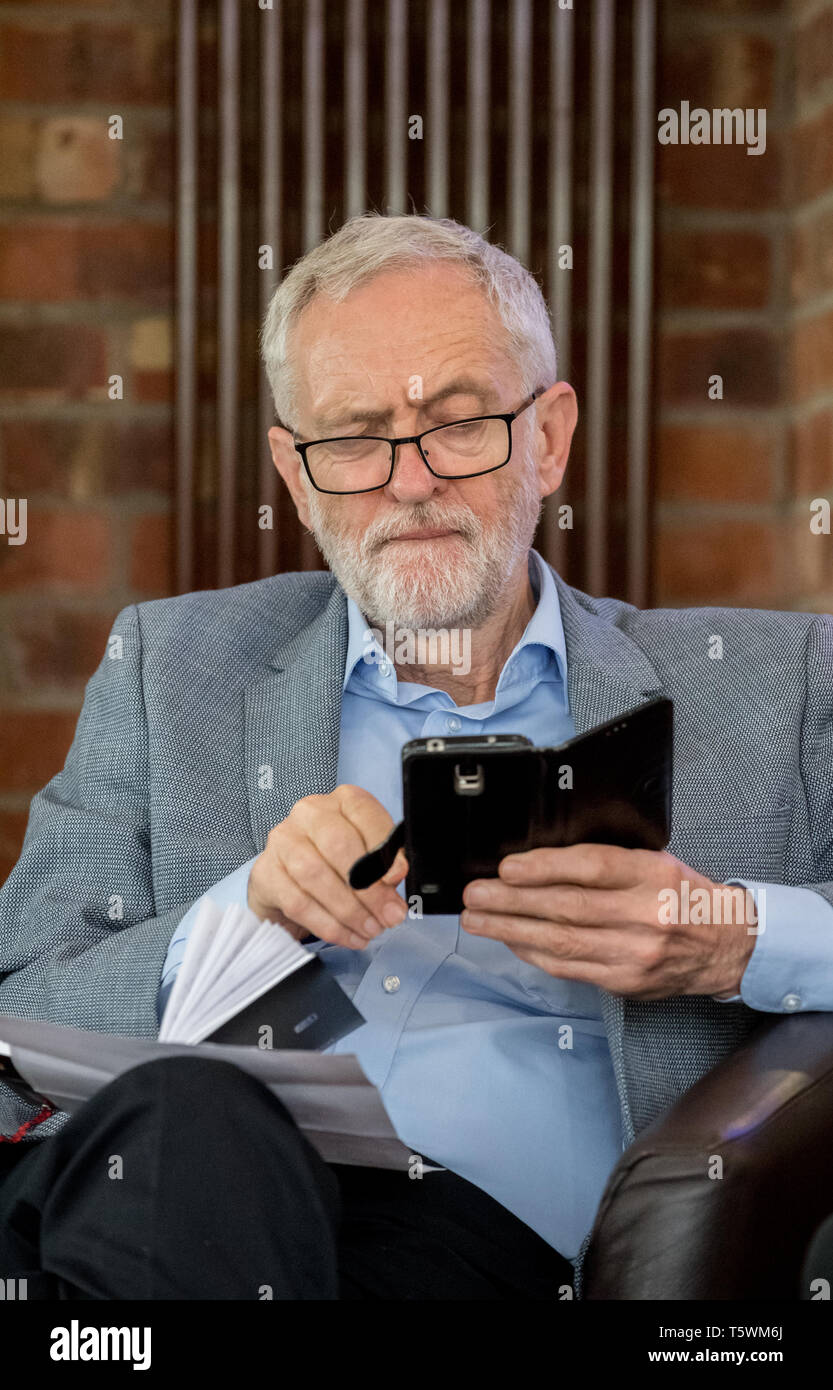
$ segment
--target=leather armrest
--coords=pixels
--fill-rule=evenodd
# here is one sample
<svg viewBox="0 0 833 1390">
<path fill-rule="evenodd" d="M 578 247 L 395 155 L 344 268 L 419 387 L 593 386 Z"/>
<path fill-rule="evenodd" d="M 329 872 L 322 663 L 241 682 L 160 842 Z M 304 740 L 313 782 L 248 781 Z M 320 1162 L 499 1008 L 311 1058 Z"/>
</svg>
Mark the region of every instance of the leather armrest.
<svg viewBox="0 0 833 1390">
<path fill-rule="evenodd" d="M 833 1209 L 833 1013 L 778 1016 L 688 1090 L 665 1114 L 643 1131 L 623 1155 L 610 1175 L 597 1212 L 583 1270 L 583 1300 L 798 1299 L 808 1296 L 801 1286 L 801 1262 L 817 1226 Z"/>
</svg>

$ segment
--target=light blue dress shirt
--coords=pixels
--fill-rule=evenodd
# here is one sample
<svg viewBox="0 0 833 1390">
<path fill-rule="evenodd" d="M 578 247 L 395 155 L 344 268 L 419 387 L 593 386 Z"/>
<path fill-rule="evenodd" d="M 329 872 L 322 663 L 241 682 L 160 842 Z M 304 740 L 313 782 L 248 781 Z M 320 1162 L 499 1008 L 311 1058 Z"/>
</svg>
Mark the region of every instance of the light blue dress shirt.
<svg viewBox="0 0 833 1390">
<path fill-rule="evenodd" d="M 357 951 L 319 941 L 309 941 L 367 1021 L 325 1051 L 356 1056 L 378 1090 L 402 1142 L 481 1187 L 569 1259 L 574 1259 L 594 1216 L 607 1178 L 622 1150 L 620 1107 L 596 986 L 558 978 L 522 961 L 502 942 L 466 934 L 456 915 L 404 920 Z M 396 823 L 402 818 L 401 747 L 408 739 L 457 734 L 522 733 L 538 746 L 558 745 L 575 733 L 567 697 L 567 657 L 557 590 L 548 567 L 533 549 L 529 568 L 538 603 L 523 635 L 502 669 L 493 701 L 458 707 L 447 692 L 400 680 L 378 646 L 373 661 L 364 660 L 371 643 L 365 619 L 352 599 L 348 599 L 348 642 L 342 697 L 338 782 L 361 785 L 383 804 Z M 833 908 L 812 890 L 731 880 L 767 890 L 765 931 L 758 936 L 741 984 L 741 996 L 751 1007 L 768 1011 L 833 1008 L 833 963 L 826 947 L 833 929 Z M 159 998 L 160 1019 L 202 899 L 185 914 L 173 936 L 164 967 Z M 206 893 L 220 906 L 247 901 L 248 877 L 257 855 Z"/>
</svg>

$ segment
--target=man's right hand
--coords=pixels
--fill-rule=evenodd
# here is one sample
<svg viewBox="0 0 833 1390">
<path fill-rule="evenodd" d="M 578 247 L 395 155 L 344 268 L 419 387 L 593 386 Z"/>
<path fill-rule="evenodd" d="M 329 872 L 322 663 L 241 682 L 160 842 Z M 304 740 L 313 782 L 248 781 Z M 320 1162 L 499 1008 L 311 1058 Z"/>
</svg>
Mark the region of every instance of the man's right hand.
<svg viewBox="0 0 833 1390">
<path fill-rule="evenodd" d="M 325 941 L 359 950 L 386 928 L 397 924 L 407 916 L 407 905 L 395 889 L 407 873 L 407 861 L 402 849 L 383 878 L 364 890 L 353 890 L 346 879 L 355 860 L 384 841 L 395 825 L 390 815 L 374 796 L 359 786 L 346 784 L 325 795 L 311 795 L 297 801 L 287 818 L 270 831 L 264 850 L 251 868 L 248 891 L 248 906 L 262 920 L 276 921 L 300 941 L 310 933 Z"/>
</svg>

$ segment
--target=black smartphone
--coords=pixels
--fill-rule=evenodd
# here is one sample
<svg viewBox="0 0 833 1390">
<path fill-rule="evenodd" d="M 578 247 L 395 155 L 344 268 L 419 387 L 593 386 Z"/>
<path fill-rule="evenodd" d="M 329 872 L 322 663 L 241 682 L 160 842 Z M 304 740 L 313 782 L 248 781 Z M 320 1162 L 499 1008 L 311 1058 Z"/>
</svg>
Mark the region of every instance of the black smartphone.
<svg viewBox="0 0 833 1390">
<path fill-rule="evenodd" d="M 553 748 L 539 748 L 521 735 L 460 736 L 413 740 L 402 747 L 404 822 L 398 827 L 409 865 L 405 888 L 408 901 L 418 897 L 421 915 L 456 914 L 462 911 L 464 885 L 475 878 L 496 877 L 500 860 L 510 853 L 586 842 L 614 844 L 630 848 L 662 849 L 670 838 L 673 746 L 673 701 L 659 696 Z"/>
</svg>

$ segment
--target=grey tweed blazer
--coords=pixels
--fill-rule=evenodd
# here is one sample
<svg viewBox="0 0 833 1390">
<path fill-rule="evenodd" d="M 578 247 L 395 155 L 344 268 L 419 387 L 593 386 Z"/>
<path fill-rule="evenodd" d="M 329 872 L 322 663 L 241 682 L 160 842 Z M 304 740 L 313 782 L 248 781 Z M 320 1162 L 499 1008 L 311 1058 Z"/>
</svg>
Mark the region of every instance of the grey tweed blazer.
<svg viewBox="0 0 833 1390">
<path fill-rule="evenodd" d="M 0 892 L 0 1011 L 107 1032 L 153 1037 L 157 1032 L 157 989 L 170 938 L 184 912 L 213 884 L 262 850 L 269 832 L 304 795 L 329 792 L 336 786 L 341 692 L 347 637 L 346 597 L 330 571 L 283 574 L 219 591 L 202 591 L 127 607 L 117 616 L 107 651 L 91 678 L 65 767 L 33 798 L 21 857 Z M 612 598 L 594 598 L 566 584 L 555 571 L 567 649 L 569 704 L 579 733 L 661 692 L 675 701 L 675 785 L 671 853 L 718 881 L 732 876 L 806 886 L 833 900 L 833 616 L 720 607 L 646 611 Z M 762 1016 L 742 1003 L 723 1004 L 698 995 L 642 1003 L 602 992 L 603 1015 L 615 1068 L 625 1144 L 743 1040 Z M 0 1085 L 0 1132 L 9 1133 L 34 1112 Z M 34 1130 L 33 1143 L 63 1126 L 63 1111 Z M 709 658 L 710 639 L 722 637 L 723 657 Z M 258 769 L 273 767 L 273 786 L 265 790 Z"/>
</svg>

